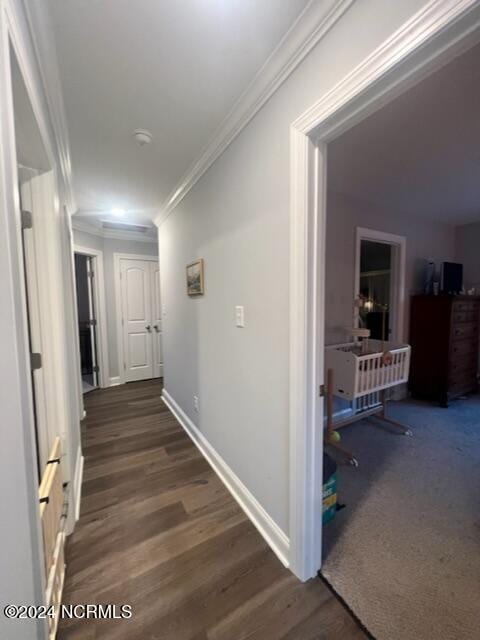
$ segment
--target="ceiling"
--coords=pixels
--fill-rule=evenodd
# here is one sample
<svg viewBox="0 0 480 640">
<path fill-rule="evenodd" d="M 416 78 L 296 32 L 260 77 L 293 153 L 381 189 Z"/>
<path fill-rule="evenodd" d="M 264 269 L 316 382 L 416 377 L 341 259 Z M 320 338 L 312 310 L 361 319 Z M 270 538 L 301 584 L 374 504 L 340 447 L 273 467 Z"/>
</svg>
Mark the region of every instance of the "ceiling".
<svg viewBox="0 0 480 640">
<path fill-rule="evenodd" d="M 128 211 L 122 218 L 134 223 L 149 221 L 208 143 L 237 100 L 307 4 L 306 0 L 123 0 L 48 0 L 54 29 L 71 151 L 74 193 L 79 211 L 77 217 L 83 221 L 107 217 L 113 207 Z M 137 146 L 131 135 L 137 128 L 147 129 L 153 136 L 152 144 L 142 147 Z"/>
<path fill-rule="evenodd" d="M 369 117 L 330 144 L 328 150 L 328 186 L 334 191 L 386 208 L 458 225 L 480 220 L 480 45 L 476 45 Z"/>
</svg>

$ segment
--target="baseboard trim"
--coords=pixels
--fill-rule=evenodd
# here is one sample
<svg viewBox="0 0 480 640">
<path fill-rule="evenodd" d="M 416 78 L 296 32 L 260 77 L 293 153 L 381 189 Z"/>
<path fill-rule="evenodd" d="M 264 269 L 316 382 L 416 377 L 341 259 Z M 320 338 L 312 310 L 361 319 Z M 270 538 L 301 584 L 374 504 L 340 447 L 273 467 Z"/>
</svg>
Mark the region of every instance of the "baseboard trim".
<svg viewBox="0 0 480 640">
<path fill-rule="evenodd" d="M 77 461 L 75 470 L 74 489 L 73 493 L 75 502 L 75 522 L 79 521 L 80 514 L 81 498 L 83 478 L 84 461 L 84 457 L 81 453 L 81 447 L 78 448 Z"/>
<path fill-rule="evenodd" d="M 237 502 L 285 567 L 289 567 L 289 539 L 286 535 L 274 521 L 213 447 L 167 391 L 163 388 L 162 399 L 181 425 Z"/>
<path fill-rule="evenodd" d="M 111 387 L 120 385 L 122 382 L 120 376 L 116 376 L 114 377 L 110 377 L 109 380 L 109 386 Z"/>
</svg>

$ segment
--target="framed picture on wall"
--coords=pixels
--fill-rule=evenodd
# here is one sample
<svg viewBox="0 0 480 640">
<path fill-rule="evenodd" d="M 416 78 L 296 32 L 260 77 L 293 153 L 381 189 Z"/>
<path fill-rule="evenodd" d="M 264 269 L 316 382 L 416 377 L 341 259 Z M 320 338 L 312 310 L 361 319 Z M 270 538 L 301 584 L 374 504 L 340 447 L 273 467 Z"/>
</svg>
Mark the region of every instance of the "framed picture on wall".
<svg viewBox="0 0 480 640">
<path fill-rule="evenodd" d="M 204 295 L 204 274 L 203 259 L 199 259 L 187 265 L 186 269 L 187 285 L 187 294 L 190 296 Z"/>
</svg>

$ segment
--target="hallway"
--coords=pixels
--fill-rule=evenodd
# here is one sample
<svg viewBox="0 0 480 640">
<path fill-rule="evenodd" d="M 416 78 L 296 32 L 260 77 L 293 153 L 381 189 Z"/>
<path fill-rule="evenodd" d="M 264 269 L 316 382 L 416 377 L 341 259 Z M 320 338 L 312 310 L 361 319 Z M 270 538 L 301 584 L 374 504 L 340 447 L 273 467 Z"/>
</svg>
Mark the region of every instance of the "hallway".
<svg viewBox="0 0 480 640">
<path fill-rule="evenodd" d="M 359 639 L 366 637 L 340 603 L 318 579 L 303 585 L 282 565 L 244 514 L 160 399 L 161 384 L 157 381 L 148 381 L 94 391 L 85 397 L 87 415 L 82 432 L 85 466 L 80 520 L 67 545 L 67 570 L 64 600 L 66 604 L 107 603 L 132 605 L 131 620 L 92 620 L 62 621 L 58 635 L 59 640 L 188 640 L 238 640 L 242 638 L 265 640 Z"/>
</svg>

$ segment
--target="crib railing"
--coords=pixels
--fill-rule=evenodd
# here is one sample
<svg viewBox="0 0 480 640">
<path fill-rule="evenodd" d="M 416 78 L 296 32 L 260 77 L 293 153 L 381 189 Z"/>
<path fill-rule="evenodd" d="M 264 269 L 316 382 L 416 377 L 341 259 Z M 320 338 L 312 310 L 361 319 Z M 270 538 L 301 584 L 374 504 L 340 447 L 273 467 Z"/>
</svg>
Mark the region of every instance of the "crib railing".
<svg viewBox="0 0 480 640">
<path fill-rule="evenodd" d="M 408 381 L 409 359 L 410 352 L 408 348 L 404 348 L 385 353 L 378 353 L 360 356 L 357 361 L 358 365 L 355 380 L 355 396 L 361 396 L 385 389 L 402 383 Z"/>
<path fill-rule="evenodd" d="M 369 340 L 364 354 L 364 346 L 356 342 L 327 346 L 325 354 L 325 368 L 333 370 L 333 395 L 352 401 L 366 396 L 362 403 L 357 403 L 365 409 L 370 408 L 366 405 L 377 405 L 377 393 L 408 381 L 410 357 L 410 345 L 398 344 L 373 340 Z"/>
</svg>

